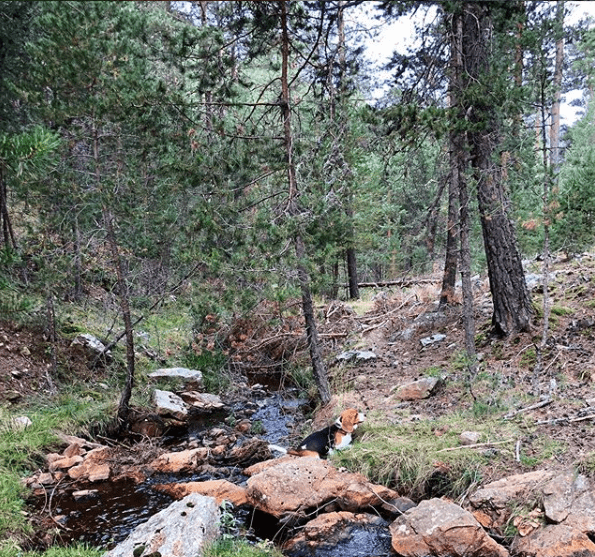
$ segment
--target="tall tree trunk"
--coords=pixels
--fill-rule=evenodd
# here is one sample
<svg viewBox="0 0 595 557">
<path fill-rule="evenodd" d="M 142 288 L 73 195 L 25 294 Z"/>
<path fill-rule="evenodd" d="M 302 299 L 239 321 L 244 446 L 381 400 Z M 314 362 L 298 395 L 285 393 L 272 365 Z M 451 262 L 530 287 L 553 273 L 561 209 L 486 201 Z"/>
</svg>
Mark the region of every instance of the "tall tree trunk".
<svg viewBox="0 0 595 557">
<path fill-rule="evenodd" d="M 531 324 L 532 308 L 516 240 L 516 235 L 513 224 L 509 216 L 509 201 L 499 166 L 495 159 L 499 142 L 497 117 L 494 104 L 487 93 L 482 96 L 475 93 L 474 102 L 467 107 L 470 121 L 475 127 L 468 133 L 472 160 L 477 182 L 477 194 L 492 297 L 494 306 L 492 322 L 496 334 L 506 336 L 529 329 Z M 465 2 L 463 42 L 463 59 L 467 76 L 477 87 L 477 83 L 488 83 L 487 77 L 490 67 L 490 40 L 492 28 L 491 4 L 487 2 Z"/>
<path fill-rule="evenodd" d="M 460 226 L 459 201 L 459 184 L 466 165 L 466 149 L 462 130 L 451 129 L 449 136 L 449 185 L 446 253 L 439 307 L 443 308 L 453 303 L 454 299 L 459 254 L 458 243 Z M 450 42 L 449 79 L 449 106 L 453 113 L 453 119 L 458 120 L 463 117 L 460 98 L 461 93 L 462 49 L 462 13 L 458 10 L 451 14 L 450 25 L 448 30 Z"/>
<path fill-rule="evenodd" d="M 560 161 L 560 124 L 561 120 L 560 109 L 564 55 L 564 23 L 565 1 L 557 1 L 556 24 L 556 52 L 554 73 L 552 85 L 554 89 L 553 93 L 554 97 L 551 110 L 550 145 L 550 155 L 551 167 L 554 173 L 557 174 Z"/>
<path fill-rule="evenodd" d="M 556 53 L 554 75 L 553 79 L 554 95 L 551 111 L 550 144 L 550 154 L 548 162 L 545 123 L 546 84 L 545 79 L 541 86 L 542 100 L 541 104 L 542 112 L 542 140 L 544 177 L 543 192 L 544 243 L 543 250 L 543 313 L 542 346 L 546 345 L 548 338 L 550 307 L 548 292 L 549 282 L 550 260 L 549 232 L 551 211 L 550 207 L 552 184 L 552 178 L 558 174 L 560 159 L 560 108 L 564 54 L 564 36 L 563 32 L 564 24 L 565 1 L 557 2 L 556 23 Z"/>
<path fill-rule="evenodd" d="M 355 245 L 355 234 L 353 220 L 353 215 L 352 174 L 344 157 L 344 152 L 339 153 L 344 168 L 345 194 L 345 213 L 347 217 L 347 239 L 346 256 L 349 297 L 354 300 L 360 297 L 358 284 L 357 259 Z M 342 137 L 346 136 L 349 123 L 346 117 L 347 86 L 346 81 L 346 59 L 344 17 L 345 0 L 340 0 L 338 4 L 337 19 L 339 66 L 339 101 L 340 105 L 339 116 Z M 346 147 L 344 141 L 339 146 L 343 152 Z"/>
<path fill-rule="evenodd" d="M 327 372 L 322 358 L 310 288 L 310 279 L 306 265 L 306 251 L 304 242 L 300 232 L 297 228 L 294 237 L 294 243 L 297 262 L 297 270 L 302 298 L 302 307 L 305 323 L 307 337 L 314 377 L 322 403 L 326 405 L 330 400 L 330 388 L 328 383 Z M 293 156 L 293 142 L 289 82 L 289 37 L 287 7 L 287 2 L 283 0 L 279 2 L 281 17 L 282 39 L 282 70 L 281 83 L 282 87 L 280 103 L 284 128 L 284 143 L 286 158 L 289 191 L 287 211 L 290 217 L 295 217 L 299 214 L 298 205 L 298 192 L 296 172 Z"/>
</svg>

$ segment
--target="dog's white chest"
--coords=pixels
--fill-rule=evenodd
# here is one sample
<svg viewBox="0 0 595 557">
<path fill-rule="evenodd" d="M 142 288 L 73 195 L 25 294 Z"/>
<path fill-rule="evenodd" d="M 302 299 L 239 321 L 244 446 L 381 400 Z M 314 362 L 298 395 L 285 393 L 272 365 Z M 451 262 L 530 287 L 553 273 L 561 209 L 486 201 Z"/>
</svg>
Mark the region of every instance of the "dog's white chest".
<svg viewBox="0 0 595 557">
<path fill-rule="evenodd" d="M 352 439 L 352 437 L 350 433 L 345 433 L 347 434 L 343 435 L 339 442 L 338 442 L 334 448 L 336 450 L 340 450 L 345 448 L 351 443 Z"/>
</svg>

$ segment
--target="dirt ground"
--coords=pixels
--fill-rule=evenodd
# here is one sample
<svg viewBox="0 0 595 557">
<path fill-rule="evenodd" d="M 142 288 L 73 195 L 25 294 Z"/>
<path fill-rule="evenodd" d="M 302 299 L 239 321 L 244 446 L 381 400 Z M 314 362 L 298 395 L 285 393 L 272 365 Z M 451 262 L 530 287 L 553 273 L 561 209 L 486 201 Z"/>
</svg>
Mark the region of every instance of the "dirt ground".
<svg viewBox="0 0 595 557">
<path fill-rule="evenodd" d="M 333 302 L 319 308 L 319 330 L 332 383 L 343 391 L 334 399 L 335 405 L 319 411 L 314 424 L 328 422 L 337 406 L 355 404 L 365 411 L 384 416 L 388 423 L 402 418 L 402 409 L 393 396 L 396 386 L 429 374 L 458 378 L 455 362 L 463 350 L 463 332 L 459 305 L 442 314 L 436 311 L 439 281 L 424 276 L 418 285 L 407 288 L 377 289 L 370 303 Z M 547 345 L 539 351 L 539 362 L 533 356 L 542 339 L 542 319 L 536 317 L 534 331 L 504 340 L 489 338 L 492 305 L 487 280 L 476 279 L 476 324 L 482 371 L 499 380 L 506 397 L 533 395 L 532 402 L 539 402 L 541 396 L 553 395 L 553 402 L 523 414 L 534 421 L 567 418 L 564 423 L 543 424 L 551 437 L 565 442 L 569 450 L 556 458 L 559 465 L 571 464 L 595 449 L 595 436 L 590 435 L 593 421 L 588 416 L 595 415 L 595 355 L 595 260 L 592 255 L 567 261 L 556 261 L 552 267 L 550 293 L 552 313 Z M 79 354 L 71 350 L 66 340 L 57 342 L 54 356 L 44 331 L 20 328 L 5 322 L 0 324 L 0 405 L 19 405 L 32 396 L 55 392 L 59 379 L 53 365 L 58 362 L 58 368 L 91 379 L 93 374 Z M 270 326 L 271 307 L 264 307 L 249 320 L 236 323 L 224 333 L 236 367 L 256 376 L 282 358 L 308 359 L 298 310 L 279 317 L 274 328 Z M 408 403 L 409 411 L 421 416 L 437 417 L 473 404 L 468 391 L 452 386 L 425 400 Z M 354 366 L 338 365 L 336 357 L 346 349 L 372 350 L 377 356 L 375 360 Z M 445 335 L 444 339 L 424 347 L 420 341 L 437 334 Z M 540 286 L 535 285 L 531 292 L 537 307 L 541 304 Z M 197 340 L 196 350 L 214 341 L 207 336 Z M 489 402 L 490 392 L 473 392 L 478 399 Z M 212 335 L 221 335 L 222 330 L 212 329 Z"/>
</svg>

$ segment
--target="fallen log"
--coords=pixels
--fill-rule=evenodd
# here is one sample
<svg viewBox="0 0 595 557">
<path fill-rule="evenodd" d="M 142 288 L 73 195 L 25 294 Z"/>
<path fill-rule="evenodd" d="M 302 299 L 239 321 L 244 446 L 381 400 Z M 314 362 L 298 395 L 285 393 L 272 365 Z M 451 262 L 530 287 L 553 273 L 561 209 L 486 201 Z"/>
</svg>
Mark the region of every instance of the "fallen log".
<svg viewBox="0 0 595 557">
<path fill-rule="evenodd" d="M 427 278 L 420 279 L 410 278 L 401 279 L 385 281 L 363 282 L 358 283 L 358 287 L 362 288 L 373 287 L 381 287 L 398 286 L 407 287 L 416 285 L 421 284 L 431 284 L 440 283 L 443 279 L 435 278 L 437 279 Z M 349 286 L 343 283 L 342 288 L 346 288 Z"/>
</svg>

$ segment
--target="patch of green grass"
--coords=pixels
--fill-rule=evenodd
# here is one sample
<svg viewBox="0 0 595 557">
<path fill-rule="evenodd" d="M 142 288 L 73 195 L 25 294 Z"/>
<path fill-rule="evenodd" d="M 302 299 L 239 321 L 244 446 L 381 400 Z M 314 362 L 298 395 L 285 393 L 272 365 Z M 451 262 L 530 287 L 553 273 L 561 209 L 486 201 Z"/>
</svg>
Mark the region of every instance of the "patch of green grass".
<svg viewBox="0 0 595 557">
<path fill-rule="evenodd" d="M 571 308 L 562 306 L 558 306 L 554 305 L 555 306 L 552 306 L 550 311 L 552 315 L 561 316 L 570 315 L 576 312 L 573 308 Z"/>
<path fill-rule="evenodd" d="M 14 552 L 4 555 L 0 548 L 0 557 L 99 557 L 105 553 L 105 550 L 95 548 L 84 545 L 74 545 L 76 546 L 61 547 L 55 546 L 48 549 L 42 553 L 36 551 L 28 552 Z"/>
<path fill-rule="evenodd" d="M 27 491 L 21 482 L 21 478 L 27 476 L 36 469 L 44 466 L 44 455 L 48 452 L 56 450 L 59 446 L 59 441 L 55 431 L 78 433 L 92 421 L 104 415 L 101 408 L 93 399 L 84 400 L 74 395 L 66 394 L 51 400 L 33 400 L 28 408 L 20 408 L 11 412 L 5 409 L 0 410 L 0 557 L 34 556 L 34 553 L 24 554 L 17 548 L 30 533 L 31 528 L 22 512 Z M 45 553 L 59 557 L 96 555 L 84 549 L 76 550 L 72 553 L 56 549 L 57 553 Z M 25 428 L 14 426 L 14 417 L 27 415 L 33 423 Z"/>
<path fill-rule="evenodd" d="M 487 428 L 477 429 L 478 424 L 472 422 L 466 418 L 459 416 L 445 421 L 425 420 L 392 426 L 383 425 L 377 426 L 369 425 L 361 439 L 348 450 L 333 454 L 333 460 L 351 470 L 361 472 L 376 483 L 387 485 L 414 499 L 419 499 L 427 495 L 457 497 L 464 493 L 470 485 L 480 481 L 485 467 L 494 465 L 498 457 L 471 449 L 460 448 L 459 436 L 462 431 L 473 429 L 479 431 L 485 438 L 501 441 L 503 437 L 494 437 Z"/>
<path fill-rule="evenodd" d="M 223 537 L 203 549 L 203 557 L 283 557 L 281 551 L 274 547 L 272 543 L 267 541 L 263 541 L 256 544 L 253 544 L 243 539 Z"/>
<path fill-rule="evenodd" d="M 203 382 L 206 392 L 219 393 L 228 389 L 232 380 L 226 370 L 227 357 L 220 351 L 214 350 L 212 351 L 204 349 L 198 353 L 189 347 L 182 356 L 182 365 L 192 369 L 200 370 L 203 375 Z"/>
<path fill-rule="evenodd" d="M 523 354 L 519 363 L 520 366 L 524 368 L 532 368 L 536 365 L 537 357 L 536 350 L 533 348 L 528 348 Z"/>
</svg>

